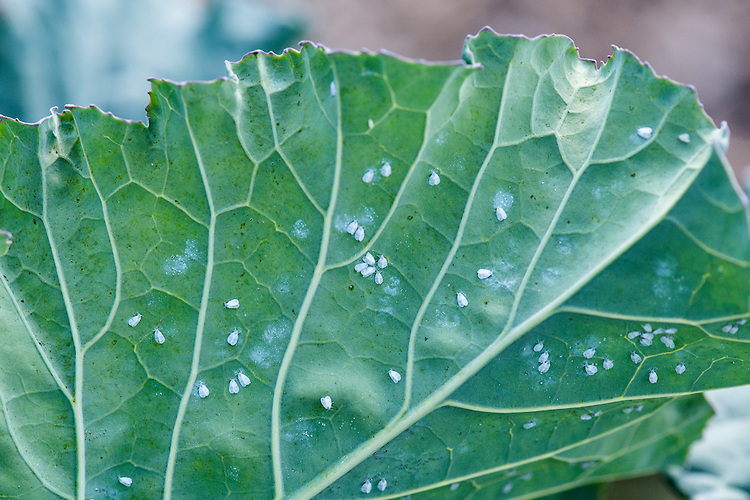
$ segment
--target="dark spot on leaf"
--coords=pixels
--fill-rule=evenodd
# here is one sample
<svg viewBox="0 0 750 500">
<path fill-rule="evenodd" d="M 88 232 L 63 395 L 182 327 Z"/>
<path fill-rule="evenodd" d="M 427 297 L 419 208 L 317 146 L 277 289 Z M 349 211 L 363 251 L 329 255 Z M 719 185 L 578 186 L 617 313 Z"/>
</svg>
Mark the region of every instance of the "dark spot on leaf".
<svg viewBox="0 0 750 500">
<path fill-rule="evenodd" d="M 412 220 L 413 218 L 414 217 L 410 215 L 408 216 L 407 217 L 408 220 Z"/>
<path fill-rule="evenodd" d="M 636 173 L 634 172 L 635 173 L 631 173 L 631 177 L 636 177 Z"/>
<path fill-rule="evenodd" d="M 353 290 L 354 288 L 353 284 L 352 286 L 351 284 L 348 288 L 350 289 L 348 290 Z"/>
</svg>

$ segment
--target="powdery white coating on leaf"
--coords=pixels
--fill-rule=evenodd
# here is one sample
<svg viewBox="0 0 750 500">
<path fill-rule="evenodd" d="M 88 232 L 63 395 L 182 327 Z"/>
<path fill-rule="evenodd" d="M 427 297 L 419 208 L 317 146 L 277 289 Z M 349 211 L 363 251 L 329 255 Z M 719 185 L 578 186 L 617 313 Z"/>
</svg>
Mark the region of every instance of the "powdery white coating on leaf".
<svg viewBox="0 0 750 500">
<path fill-rule="evenodd" d="M 365 183 L 370 183 L 373 181 L 375 173 L 374 169 L 368 169 L 364 174 L 362 177 L 362 181 Z"/>
<path fill-rule="evenodd" d="M 368 277 L 377 271 L 377 268 L 375 267 L 366 267 L 361 273 L 362 276 L 364 277 Z"/>
<path fill-rule="evenodd" d="M 383 177 L 389 177 L 392 173 L 392 168 L 389 162 L 385 162 L 380 168 L 380 172 Z"/>
<path fill-rule="evenodd" d="M 596 349 L 592 347 L 590 347 L 583 352 L 583 356 L 587 359 L 588 359 L 592 358 L 595 354 L 596 353 Z"/>
<path fill-rule="evenodd" d="M 630 356 L 631 360 L 636 364 L 640 363 L 642 361 L 642 357 L 637 353 L 633 351 Z"/>
<path fill-rule="evenodd" d="M 658 381 L 658 377 L 654 369 L 651 369 L 649 372 L 649 382 L 653 384 L 654 384 Z"/>
<path fill-rule="evenodd" d="M 690 135 L 687 133 L 682 133 L 678 135 L 678 140 L 684 143 L 690 143 Z"/>
<path fill-rule="evenodd" d="M 385 478 L 381 478 L 378 483 L 377 486 L 378 490 L 383 491 L 387 488 L 387 482 Z"/>
<path fill-rule="evenodd" d="M 652 135 L 653 131 L 651 127 L 644 126 L 638 128 L 637 131 L 638 136 L 639 136 L 644 139 L 650 139 Z"/>
<path fill-rule="evenodd" d="M 534 352 L 538 352 L 542 350 L 544 346 L 543 341 L 538 341 L 536 345 L 532 348 Z"/>
<path fill-rule="evenodd" d="M 229 383 L 229 387 L 228 389 L 230 394 L 237 394 L 239 391 L 239 387 L 237 383 L 234 379 L 231 379 Z"/>
<path fill-rule="evenodd" d="M 536 426 L 537 423 L 536 420 L 532 420 L 524 424 L 523 423 L 523 428 L 528 430 Z"/>
<path fill-rule="evenodd" d="M 431 186 L 435 186 L 439 184 L 440 182 L 440 177 L 437 173 L 437 172 L 433 171 L 433 173 L 432 171 L 428 180 L 428 184 Z"/>
<path fill-rule="evenodd" d="M 320 398 L 321 405 L 327 410 L 331 410 L 332 408 L 332 400 L 330 396 L 326 395 L 326 396 Z"/>
<path fill-rule="evenodd" d="M 123 476 L 118 476 L 118 482 L 124 486 L 127 487 L 131 487 L 133 482 L 132 478 Z"/>
<path fill-rule="evenodd" d="M 683 362 L 680 362 L 675 368 L 675 372 L 680 375 L 684 373 L 686 371 L 686 367 Z"/>
<path fill-rule="evenodd" d="M 355 230 L 354 237 L 356 241 L 360 242 L 364 240 L 365 233 L 364 231 L 364 227 L 360 226 Z"/>
<path fill-rule="evenodd" d="M 127 322 L 129 326 L 134 328 L 135 327 L 139 324 L 143 316 L 139 313 L 129 318 Z"/>
<path fill-rule="evenodd" d="M 660 338 L 661 341 L 667 348 L 672 349 L 676 346 L 675 345 L 672 335 L 668 335 Z"/>
<path fill-rule="evenodd" d="M 491 270 L 482 268 L 477 270 L 477 275 L 479 279 L 486 279 L 492 276 L 492 274 L 493 274 Z"/>
<path fill-rule="evenodd" d="M 232 346 L 236 345 L 239 339 L 239 331 L 236 327 L 229 335 L 227 338 L 227 343 Z"/>
<path fill-rule="evenodd" d="M 373 256 L 370 252 L 367 252 L 363 259 L 364 262 L 369 266 L 373 266 L 377 263 L 376 262 Z"/>
<path fill-rule="evenodd" d="M 383 283 L 383 277 L 380 271 L 376 271 L 375 274 L 375 283 L 379 285 Z"/>
<path fill-rule="evenodd" d="M 241 372 L 237 374 L 237 376 L 239 383 L 242 387 L 245 387 L 251 383 L 251 380 L 243 373 Z"/>
<path fill-rule="evenodd" d="M 381 254 L 377 262 L 377 266 L 382 269 L 386 268 L 388 264 L 388 262 L 385 256 Z"/>
<path fill-rule="evenodd" d="M 224 307 L 228 309 L 238 309 L 239 307 L 239 300 L 235 298 L 228 301 L 224 303 Z"/>
<path fill-rule="evenodd" d="M 548 360 L 544 362 L 538 367 L 539 372 L 543 374 L 547 372 L 549 369 L 551 365 L 549 360 Z"/>
<path fill-rule="evenodd" d="M 197 247 L 197 242 L 194 240 L 186 240 L 185 249 L 183 254 L 172 255 L 166 259 L 163 265 L 164 273 L 170 276 L 185 274 L 189 267 L 190 261 L 194 261 L 199 259 L 199 253 Z"/>
<path fill-rule="evenodd" d="M 206 398 L 210 393 L 209 389 L 208 388 L 203 382 L 199 382 L 197 389 L 198 389 L 198 396 L 201 398 Z"/>
<path fill-rule="evenodd" d="M 350 235 L 354 235 L 357 230 L 359 226 L 358 222 L 359 221 L 355 220 L 351 222 L 346 226 L 346 232 L 350 234 Z"/>
<path fill-rule="evenodd" d="M 368 265 L 366 262 L 361 262 L 357 264 L 356 264 L 354 268 L 355 271 L 359 273 L 360 273 L 366 269 L 367 269 Z"/>
<path fill-rule="evenodd" d="M 540 355 L 538 359 L 539 364 L 540 363 L 544 363 L 548 361 L 550 356 L 550 355 L 549 351 L 546 351 Z"/>
<path fill-rule="evenodd" d="M 361 487 L 362 494 L 363 493 L 368 494 L 370 493 L 372 489 L 372 485 L 369 479 L 365 481 Z"/>
<path fill-rule="evenodd" d="M 603 367 L 605 370 L 609 370 L 614 367 L 614 362 L 608 358 L 605 358 L 603 361 Z"/>
<path fill-rule="evenodd" d="M 160 344 L 164 344 L 165 342 L 165 338 L 163 334 L 159 329 L 160 328 L 155 328 L 154 331 L 154 339 L 156 343 Z"/>
<path fill-rule="evenodd" d="M 389 376 L 393 382 L 394 383 L 398 383 L 401 379 L 402 378 L 399 372 L 396 371 L 392 369 L 390 369 L 388 373 Z"/>
<path fill-rule="evenodd" d="M 592 376 L 596 374 L 598 370 L 596 366 L 592 364 L 586 363 L 585 362 L 584 367 L 585 371 L 587 375 L 588 376 Z"/>
<path fill-rule="evenodd" d="M 503 208 L 497 205 L 496 210 L 496 217 L 498 221 L 503 221 L 507 218 L 507 214 Z"/>
<path fill-rule="evenodd" d="M 308 228 L 303 220 L 299 219 L 294 223 L 292 230 L 292 234 L 296 237 L 300 239 L 304 239 L 308 236 L 309 232 Z"/>
<path fill-rule="evenodd" d="M 458 306 L 462 308 L 467 306 L 468 305 L 468 301 L 464 293 L 458 291 L 457 296 L 457 302 Z"/>
</svg>

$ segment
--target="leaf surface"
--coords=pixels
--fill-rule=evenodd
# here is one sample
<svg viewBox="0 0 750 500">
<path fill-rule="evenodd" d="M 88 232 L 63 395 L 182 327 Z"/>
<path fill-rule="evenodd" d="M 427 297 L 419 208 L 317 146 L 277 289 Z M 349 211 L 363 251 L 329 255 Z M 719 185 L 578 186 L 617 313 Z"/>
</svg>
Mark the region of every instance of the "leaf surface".
<svg viewBox="0 0 750 500">
<path fill-rule="evenodd" d="M 14 243 L 2 259 L 0 396 L 9 439 L 2 442 L 17 473 L 0 481 L 0 494 L 32 497 L 42 492 L 67 498 L 125 495 L 197 498 L 233 495 L 262 498 L 356 497 L 369 479 L 373 494 L 397 496 L 421 491 L 450 496 L 452 483 L 472 480 L 479 497 L 551 492 L 628 473 L 651 471 L 680 461 L 710 412 L 697 391 L 747 383 L 748 328 L 738 324 L 747 317 L 750 249 L 746 211 L 722 164 L 721 134 L 703 113 L 691 90 L 657 77 L 628 52 L 618 50 L 604 67 L 580 59 L 567 37 L 513 38 L 484 31 L 466 42 L 466 65 L 429 65 L 382 55 L 330 53 L 309 44 L 281 56 L 253 53 L 230 67 L 231 79 L 181 85 L 154 80 L 147 125 L 115 119 L 94 108 L 74 108 L 34 125 L 0 121 L 0 227 L 13 233 Z M 510 469 L 545 477 L 503 494 Z M 647 323 L 675 334 L 656 333 L 649 347 L 627 334 Z M 538 357 L 548 350 L 550 366 L 543 374 Z M 594 469 L 566 465 L 594 461 Z"/>
</svg>

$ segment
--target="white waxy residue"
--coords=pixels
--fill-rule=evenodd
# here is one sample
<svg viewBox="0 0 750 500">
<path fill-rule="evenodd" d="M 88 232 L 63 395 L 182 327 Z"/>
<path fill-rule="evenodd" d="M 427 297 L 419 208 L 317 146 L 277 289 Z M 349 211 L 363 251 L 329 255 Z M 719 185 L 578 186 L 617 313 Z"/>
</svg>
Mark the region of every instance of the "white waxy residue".
<svg viewBox="0 0 750 500">
<path fill-rule="evenodd" d="M 468 305 L 468 301 L 464 293 L 458 291 L 457 296 L 457 302 L 458 306 L 462 308 L 467 306 Z"/>
<path fill-rule="evenodd" d="M 164 344 L 165 342 L 165 338 L 163 334 L 159 329 L 160 328 L 155 328 L 154 331 L 154 339 L 156 343 L 160 344 Z"/>
<path fill-rule="evenodd" d="M 364 174 L 362 177 L 362 181 L 365 183 L 371 183 L 374 178 L 375 172 L 373 169 L 368 169 Z"/>
<path fill-rule="evenodd" d="M 383 491 L 387 488 L 387 482 L 385 478 L 381 478 L 378 483 L 377 486 L 378 490 Z"/>
<path fill-rule="evenodd" d="M 365 232 L 364 233 L 364 228 L 360 225 L 356 230 L 354 234 L 354 237 L 356 241 L 360 242 L 364 240 Z"/>
<path fill-rule="evenodd" d="M 651 369 L 649 372 L 649 377 L 648 375 L 649 381 L 650 383 L 654 384 L 658 381 L 658 377 L 654 369 Z"/>
<path fill-rule="evenodd" d="M 206 398 L 209 394 L 210 392 L 207 386 L 202 382 L 201 381 L 198 385 L 198 394 L 200 398 Z"/>
<path fill-rule="evenodd" d="M 401 379 L 402 378 L 399 372 L 396 371 L 392 369 L 391 368 L 388 372 L 389 377 L 390 377 L 393 382 L 394 383 L 398 383 Z"/>
<path fill-rule="evenodd" d="M 245 374 L 241 372 L 237 374 L 237 376 L 239 383 L 242 387 L 245 387 L 251 383 L 251 380 Z"/>
<path fill-rule="evenodd" d="M 382 166 L 381 165 L 380 172 L 383 177 L 389 177 L 392 173 L 392 168 L 389 162 L 385 162 Z"/>
<path fill-rule="evenodd" d="M 133 482 L 132 478 L 123 476 L 118 476 L 118 482 L 124 486 L 127 487 L 131 487 Z"/>
<path fill-rule="evenodd" d="M 678 140 L 684 143 L 690 143 L 690 137 L 689 133 L 682 133 L 678 135 Z"/>
<path fill-rule="evenodd" d="M 686 370 L 686 368 L 683 362 L 680 362 L 675 368 L 675 372 L 680 375 L 684 373 Z"/>
<path fill-rule="evenodd" d="M 583 356 L 587 359 L 588 359 L 592 358 L 595 354 L 596 353 L 596 349 L 592 347 L 590 347 L 583 352 Z"/>
<path fill-rule="evenodd" d="M 239 387 L 237 383 L 234 379 L 231 379 L 229 383 L 229 393 L 232 394 L 237 394 L 239 391 Z"/>
<path fill-rule="evenodd" d="M 332 400 L 330 396 L 326 395 L 320 399 L 321 405 L 327 410 L 331 410 L 332 408 Z"/>
<path fill-rule="evenodd" d="M 596 374 L 598 370 L 596 366 L 592 364 L 586 363 L 585 362 L 584 367 L 585 371 L 588 377 Z"/>
<path fill-rule="evenodd" d="M 370 493 L 372 489 L 372 485 L 369 479 L 367 479 L 363 484 L 361 487 L 361 492 L 366 494 Z"/>
<path fill-rule="evenodd" d="M 650 139 L 652 135 L 653 131 L 651 127 L 643 126 L 644 127 L 639 127 L 637 130 L 637 135 L 642 138 L 645 139 Z"/>
<path fill-rule="evenodd" d="M 428 180 L 428 184 L 431 186 L 435 186 L 439 184 L 440 182 L 440 176 L 434 171 L 432 171 Z"/>
<path fill-rule="evenodd" d="M 488 269 L 478 269 L 477 271 L 477 275 L 479 279 L 486 279 L 492 276 L 492 271 Z"/>
<path fill-rule="evenodd" d="M 358 221 L 356 220 L 351 221 L 346 227 L 346 231 L 351 235 L 355 234 L 359 226 Z"/>
<path fill-rule="evenodd" d="M 239 332 L 240 332 L 236 327 L 229 335 L 227 338 L 227 343 L 232 346 L 236 345 L 239 339 Z"/>
<path fill-rule="evenodd" d="M 507 218 L 507 214 L 503 208 L 504 207 L 498 206 L 496 208 L 496 217 L 499 221 L 503 221 Z"/>
<path fill-rule="evenodd" d="M 130 327 L 136 327 L 140 322 L 143 316 L 139 313 L 129 318 L 127 322 Z"/>
<path fill-rule="evenodd" d="M 238 309 L 239 307 L 239 300 L 235 298 L 228 301 L 224 303 L 224 307 L 228 309 Z"/>
</svg>

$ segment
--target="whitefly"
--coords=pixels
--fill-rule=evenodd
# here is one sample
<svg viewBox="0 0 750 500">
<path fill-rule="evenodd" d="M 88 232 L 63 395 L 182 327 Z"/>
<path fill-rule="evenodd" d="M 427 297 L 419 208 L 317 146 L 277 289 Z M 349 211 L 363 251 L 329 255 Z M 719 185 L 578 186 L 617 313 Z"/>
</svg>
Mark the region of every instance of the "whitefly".
<svg viewBox="0 0 750 500">
<path fill-rule="evenodd" d="M 595 354 L 596 353 L 596 349 L 592 347 L 590 347 L 583 352 L 583 356 L 587 359 L 588 359 L 592 358 Z"/>
<path fill-rule="evenodd" d="M 367 252 L 363 259 L 364 262 L 369 266 L 374 266 L 376 263 L 374 256 L 369 252 Z"/>
<path fill-rule="evenodd" d="M 683 362 L 680 362 L 675 368 L 675 372 L 679 375 L 683 374 L 686 371 L 686 367 Z"/>
<path fill-rule="evenodd" d="M 361 487 L 361 492 L 366 494 L 370 493 L 372 489 L 372 485 L 369 479 L 367 479 L 363 484 Z"/>
<path fill-rule="evenodd" d="M 596 374 L 598 370 L 596 366 L 593 364 L 585 363 L 584 366 L 585 371 L 587 376 L 592 376 Z"/>
<path fill-rule="evenodd" d="M 464 293 L 462 292 L 458 292 L 457 295 L 457 303 L 460 308 L 466 307 L 468 304 L 468 300 Z"/>
<path fill-rule="evenodd" d="M 534 352 L 538 352 L 542 350 L 544 346 L 543 341 L 538 341 L 536 345 L 532 348 Z"/>
<path fill-rule="evenodd" d="M 439 175 L 434 171 L 432 171 L 428 179 L 428 184 L 431 186 L 435 186 L 439 184 L 441 180 Z"/>
</svg>

